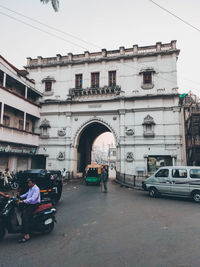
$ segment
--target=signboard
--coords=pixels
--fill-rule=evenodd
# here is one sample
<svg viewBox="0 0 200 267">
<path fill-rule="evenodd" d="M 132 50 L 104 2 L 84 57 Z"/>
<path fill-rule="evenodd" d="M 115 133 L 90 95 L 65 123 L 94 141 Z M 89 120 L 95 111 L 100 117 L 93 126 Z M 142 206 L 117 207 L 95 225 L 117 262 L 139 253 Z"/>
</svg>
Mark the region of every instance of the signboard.
<svg viewBox="0 0 200 267">
<path fill-rule="evenodd" d="M 36 149 L 38 148 L 34 147 L 30 147 L 10 145 L 4 144 L 0 144 L 0 153 L 8 153 L 27 154 L 34 155 L 36 153 Z"/>
</svg>

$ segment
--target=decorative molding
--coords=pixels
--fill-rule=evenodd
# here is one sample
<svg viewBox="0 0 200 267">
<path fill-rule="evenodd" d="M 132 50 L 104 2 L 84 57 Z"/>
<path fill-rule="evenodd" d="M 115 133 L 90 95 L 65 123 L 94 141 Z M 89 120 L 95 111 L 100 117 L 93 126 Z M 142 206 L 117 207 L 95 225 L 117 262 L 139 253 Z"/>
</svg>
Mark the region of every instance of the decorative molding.
<svg viewBox="0 0 200 267">
<path fill-rule="evenodd" d="M 141 87 L 141 88 L 145 90 L 152 89 L 154 87 L 154 83 L 144 84 L 142 82 Z"/>
<path fill-rule="evenodd" d="M 65 160 L 65 152 L 59 152 L 57 159 L 57 160 L 61 161 Z"/>
<path fill-rule="evenodd" d="M 134 130 L 131 128 L 127 128 L 125 132 L 127 136 L 131 136 L 134 135 Z"/>
<path fill-rule="evenodd" d="M 77 140 L 82 131 L 89 125 L 95 122 L 102 124 L 107 127 L 114 136 L 116 145 L 117 148 L 119 145 L 119 140 L 116 132 L 114 128 L 108 123 L 102 119 L 100 118 L 93 118 L 91 119 L 90 119 L 81 124 L 81 125 L 77 130 L 74 135 L 73 141 L 73 145 L 71 146 L 76 147 L 77 143 Z"/>
<path fill-rule="evenodd" d="M 40 128 L 50 128 L 51 127 L 50 124 L 49 120 L 47 120 L 46 118 L 42 121 L 41 122 L 41 123 L 39 127 Z"/>
<path fill-rule="evenodd" d="M 49 133 L 43 134 L 42 132 L 40 135 L 40 139 L 48 139 L 49 137 Z"/>
<path fill-rule="evenodd" d="M 60 136 L 65 136 L 66 135 L 66 131 L 63 127 L 63 129 L 57 131 L 59 137 Z"/>
<path fill-rule="evenodd" d="M 54 91 L 50 90 L 52 91 L 44 91 L 43 94 L 45 96 L 52 96 L 54 93 Z"/>
<path fill-rule="evenodd" d="M 127 152 L 126 155 L 126 161 L 129 162 L 133 162 L 134 161 L 134 157 L 133 152 Z"/>
<path fill-rule="evenodd" d="M 47 76 L 47 77 L 42 79 L 42 83 L 46 82 L 47 81 L 56 82 L 55 78 L 51 76 Z"/>
<path fill-rule="evenodd" d="M 153 117 L 152 117 L 148 114 L 144 119 L 143 125 L 155 125 L 155 123 Z"/>
</svg>

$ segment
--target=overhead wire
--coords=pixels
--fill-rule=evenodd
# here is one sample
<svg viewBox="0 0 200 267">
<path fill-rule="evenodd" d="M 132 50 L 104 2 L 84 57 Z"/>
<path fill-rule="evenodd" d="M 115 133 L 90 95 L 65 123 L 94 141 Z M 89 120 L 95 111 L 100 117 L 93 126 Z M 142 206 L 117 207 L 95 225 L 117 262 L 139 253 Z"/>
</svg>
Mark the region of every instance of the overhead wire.
<svg viewBox="0 0 200 267">
<path fill-rule="evenodd" d="M 26 25 L 37 30 L 45 33 L 51 36 L 56 37 L 56 38 L 64 41 L 71 44 L 81 48 L 85 50 L 87 50 L 87 48 L 73 42 L 66 39 L 55 34 L 42 29 L 38 27 L 24 21 L 20 19 L 19 19 L 7 14 L 0 11 L 0 14 L 10 18 L 13 20 L 17 21 Z"/>
<path fill-rule="evenodd" d="M 15 11 L 0 4 L 0 7 L 13 13 L 30 20 L 39 24 L 53 30 L 63 34 L 69 36 L 86 44 L 90 44 L 88 45 L 93 46 L 101 49 L 102 48 L 98 45 L 88 41 L 84 40 L 81 38 L 74 35 L 70 33 L 68 33 L 64 31 L 52 26 L 40 21 L 33 18 L 29 16 L 23 14 L 19 12 Z"/>
<path fill-rule="evenodd" d="M 183 19 L 177 15 L 166 8 L 162 6 L 156 2 L 152 0 L 149 0 L 150 2 L 157 6 L 161 9 L 163 10 L 174 17 L 182 22 L 187 25 L 199 32 L 200 32 L 200 29 L 193 25 L 189 22 Z"/>
</svg>

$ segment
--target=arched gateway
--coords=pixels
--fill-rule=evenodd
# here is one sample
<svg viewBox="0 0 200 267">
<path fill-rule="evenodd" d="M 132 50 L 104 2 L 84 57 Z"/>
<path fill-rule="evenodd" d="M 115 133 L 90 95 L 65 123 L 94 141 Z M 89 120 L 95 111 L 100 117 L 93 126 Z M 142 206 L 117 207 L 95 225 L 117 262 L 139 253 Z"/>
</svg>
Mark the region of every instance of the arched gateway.
<svg viewBox="0 0 200 267">
<path fill-rule="evenodd" d="M 110 132 L 113 134 L 115 141 L 116 147 L 118 147 L 118 138 L 116 133 L 112 127 L 109 124 L 102 120 L 98 119 L 91 119 L 83 124 L 79 128 L 76 133 L 73 141 L 74 147 L 74 160 L 75 158 L 74 167 L 74 174 L 79 173 L 83 173 L 86 166 L 91 163 L 91 158 L 92 146 L 96 138 L 100 135 L 106 132 Z"/>
<path fill-rule="evenodd" d="M 139 47 L 135 45 L 130 48 L 121 47 L 117 50 L 107 51 L 106 49 L 93 53 L 86 52 L 78 55 L 68 54 L 63 56 L 59 54 L 55 57 L 45 58 L 39 57 L 35 59 L 27 58 L 27 68 L 31 79 L 35 79 L 36 89 L 42 92 L 41 107 L 41 122 L 35 127 L 40 135 L 40 147 L 37 154 L 46 156 L 46 169 L 61 169 L 66 168 L 72 177 L 76 177 L 78 172 L 83 172 L 84 168 L 91 160 L 91 148 L 96 137 L 105 132 L 111 132 L 114 136 L 117 148 L 117 178 L 128 183 L 133 183 L 134 175 L 151 175 L 158 167 L 172 164 L 183 165 L 185 156 L 182 136 L 184 136 L 182 111 L 179 102 L 179 97 L 177 85 L 177 77 L 176 64 L 179 52 L 176 46 L 176 40 L 166 44 L 156 43 L 156 45 Z"/>
</svg>

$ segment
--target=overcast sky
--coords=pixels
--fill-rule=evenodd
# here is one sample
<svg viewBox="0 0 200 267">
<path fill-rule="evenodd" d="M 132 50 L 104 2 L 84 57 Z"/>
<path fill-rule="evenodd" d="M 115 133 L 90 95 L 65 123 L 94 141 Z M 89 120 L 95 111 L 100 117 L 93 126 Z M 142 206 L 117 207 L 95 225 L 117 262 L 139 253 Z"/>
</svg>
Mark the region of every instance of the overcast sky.
<svg viewBox="0 0 200 267">
<path fill-rule="evenodd" d="M 178 41 L 177 46 L 181 51 L 178 63 L 178 73 L 180 92 L 186 92 L 191 89 L 200 96 L 199 64 L 200 60 L 200 32 L 196 31 L 175 18 L 166 13 L 153 4 L 148 0 L 75 0 L 71 1 L 65 0 L 60 0 L 60 9 L 58 13 L 54 12 L 50 4 L 44 5 L 38 0 L 0 0 L 0 4 L 25 15 L 34 18 L 68 33 L 72 34 L 87 41 L 95 44 L 101 48 L 115 49 L 121 46 L 130 47 L 134 44 L 138 44 L 141 46 L 155 44 L 157 41 L 168 42 L 174 39 Z M 96 47 L 81 42 L 68 36 L 63 35 L 53 31 L 10 12 L 0 7 L 0 11 L 25 21 L 35 26 L 51 32 L 79 45 L 84 47 L 82 48 L 55 38 L 11 19 L 0 14 L 0 32 L 1 36 L 0 49 L 0 53 L 16 66 L 20 68 L 26 64 L 26 57 L 49 56 L 54 56 L 59 53 L 63 55 L 69 52 L 78 53 L 86 50 L 93 51 L 101 50 Z M 200 28 L 200 0 L 155 0 L 155 1 L 189 22 L 195 26 Z"/>
</svg>

